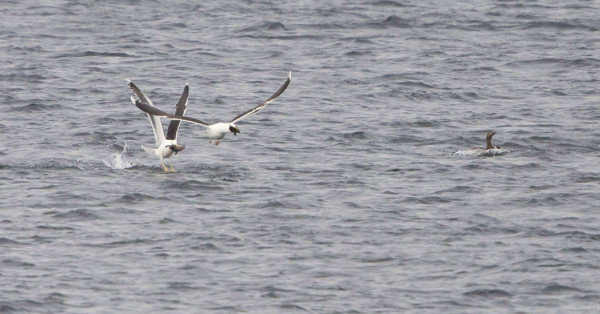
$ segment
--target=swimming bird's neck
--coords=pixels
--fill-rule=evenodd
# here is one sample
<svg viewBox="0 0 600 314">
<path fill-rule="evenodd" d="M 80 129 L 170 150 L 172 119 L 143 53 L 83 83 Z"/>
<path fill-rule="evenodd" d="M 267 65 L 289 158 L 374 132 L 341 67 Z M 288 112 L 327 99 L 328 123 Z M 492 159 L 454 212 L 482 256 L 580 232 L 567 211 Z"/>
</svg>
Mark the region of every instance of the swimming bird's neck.
<svg viewBox="0 0 600 314">
<path fill-rule="evenodd" d="M 485 149 L 488 150 L 488 149 L 492 149 L 496 148 L 491 144 L 491 137 L 489 137 L 485 140 L 487 140 L 487 145 Z"/>
</svg>

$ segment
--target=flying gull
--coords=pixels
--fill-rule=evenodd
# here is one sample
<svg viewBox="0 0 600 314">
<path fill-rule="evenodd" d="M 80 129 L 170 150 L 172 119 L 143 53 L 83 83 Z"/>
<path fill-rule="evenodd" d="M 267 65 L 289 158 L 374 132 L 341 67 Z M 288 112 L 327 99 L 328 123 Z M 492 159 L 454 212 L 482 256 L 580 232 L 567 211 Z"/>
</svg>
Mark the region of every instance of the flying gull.
<svg viewBox="0 0 600 314">
<path fill-rule="evenodd" d="M 153 129 L 157 148 L 153 148 L 142 145 L 142 148 L 147 152 L 160 158 L 162 167 L 166 173 L 175 172 L 171 159 L 174 152 L 176 154 L 185 148 L 185 145 L 177 145 L 177 136 L 181 120 L 172 120 L 169 125 L 165 137 L 162 124 L 159 116 L 148 113 L 148 117 Z M 132 82 L 128 79 L 128 85 L 133 91 L 136 97 L 131 96 L 131 100 L 135 105 L 142 104 L 149 107 L 154 108 L 152 101 Z M 176 106 L 175 115 L 178 116 L 183 116 L 185 113 L 188 101 L 189 87 L 187 83 Z M 163 158 L 168 158 L 171 169 L 168 169 L 165 165 Z"/>
<path fill-rule="evenodd" d="M 291 79 L 291 70 L 286 80 L 276 92 L 264 102 L 253 108 L 237 116 L 228 122 L 222 122 L 211 124 L 206 123 L 197 119 L 184 116 L 178 112 L 173 115 L 158 109 L 148 102 L 144 102 L 140 97 L 139 101 L 135 101 L 135 105 L 141 110 L 152 116 L 159 117 L 165 117 L 174 121 L 170 123 L 177 121 L 187 121 L 192 123 L 199 124 L 207 128 L 206 130 L 211 144 L 214 139 L 217 146 L 227 133 L 231 132 L 235 135 L 241 132 L 235 123 L 246 117 L 256 113 L 263 109 L 266 105 L 274 100 L 284 92 L 290 83 Z"/>
</svg>

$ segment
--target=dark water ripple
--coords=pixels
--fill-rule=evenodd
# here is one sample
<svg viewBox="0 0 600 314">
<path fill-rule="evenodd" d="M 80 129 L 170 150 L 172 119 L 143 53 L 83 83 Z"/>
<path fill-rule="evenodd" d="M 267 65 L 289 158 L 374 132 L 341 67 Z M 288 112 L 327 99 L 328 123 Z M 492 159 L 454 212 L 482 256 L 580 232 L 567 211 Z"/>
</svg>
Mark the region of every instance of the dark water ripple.
<svg viewBox="0 0 600 314">
<path fill-rule="evenodd" d="M 544 311 L 595 312 L 600 298 L 598 269 L 600 232 L 597 216 L 600 169 L 598 19 L 600 8 L 595 1 L 532 2 L 512 1 L 462 1 L 445 6 L 433 1 L 251 2 L 227 1 L 202 3 L 126 1 L 88 2 L 73 0 L 62 2 L 3 1 L 0 5 L 0 58 L 0 125 L 4 146 L 0 153 L 0 312 L 253 312 L 383 313 L 394 312 L 540 312 Z M 208 121 L 226 120 L 267 98 L 290 70 L 294 71 L 292 83 L 284 95 L 260 113 L 239 123 L 242 134 L 227 137 L 219 146 L 209 145 L 198 126 L 183 123 L 179 140 L 187 149 L 173 159 L 177 173 L 164 175 L 157 159 L 144 153 L 139 144 L 154 144 L 148 119 L 130 104 L 126 77 L 138 83 L 161 109 L 174 105 L 185 82 L 190 83 L 189 115 Z M 484 145 L 487 131 L 495 130 L 494 143 L 506 150 L 500 154 L 469 154 L 471 148 Z"/>
</svg>

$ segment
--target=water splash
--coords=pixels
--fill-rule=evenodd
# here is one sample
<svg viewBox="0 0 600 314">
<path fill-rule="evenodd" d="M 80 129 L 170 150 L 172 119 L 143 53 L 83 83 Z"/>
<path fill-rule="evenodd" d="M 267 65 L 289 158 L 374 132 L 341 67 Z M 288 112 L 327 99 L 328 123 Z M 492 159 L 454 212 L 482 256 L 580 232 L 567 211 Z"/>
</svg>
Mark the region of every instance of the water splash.
<svg viewBox="0 0 600 314">
<path fill-rule="evenodd" d="M 464 156 L 484 157 L 488 157 L 504 155 L 505 154 L 510 153 L 510 151 L 505 149 L 499 148 L 487 149 L 482 149 L 474 148 L 476 149 L 460 150 L 454 153 L 455 155 Z"/>
<path fill-rule="evenodd" d="M 112 169 L 126 169 L 135 166 L 137 159 L 129 160 L 126 156 L 128 146 L 125 141 L 122 151 L 116 153 L 111 156 L 104 159 L 103 161 L 106 166 Z"/>
</svg>

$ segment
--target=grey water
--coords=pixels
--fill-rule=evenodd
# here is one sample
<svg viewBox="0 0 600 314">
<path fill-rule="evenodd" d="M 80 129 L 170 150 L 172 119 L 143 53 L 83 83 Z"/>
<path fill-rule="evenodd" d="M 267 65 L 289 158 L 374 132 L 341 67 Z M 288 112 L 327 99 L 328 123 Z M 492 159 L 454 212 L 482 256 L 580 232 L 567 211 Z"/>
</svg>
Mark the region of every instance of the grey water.
<svg viewBox="0 0 600 314">
<path fill-rule="evenodd" d="M 600 7 L 599 1 L 471 0 L 449 2 L 424 0 L 245 1 L 41 1 L 0 1 L 0 278 L 0 313 L 91 313 L 394 313 L 597 312 L 600 301 Z M 236 124 L 243 133 L 227 135 L 218 147 L 209 143 L 201 126 L 182 122 L 178 141 L 187 148 L 172 159 L 176 172 L 165 175 L 157 158 L 146 153 L 139 145 L 155 145 L 147 116 L 131 104 L 126 79 L 131 79 L 163 110 L 172 112 L 186 82 L 190 85 L 187 115 L 208 122 L 226 121 L 266 100 L 283 82 L 291 69 L 292 81 L 285 93 L 262 111 Z M 507 153 L 482 156 L 463 152 L 484 144 L 487 131 L 496 131 L 493 142 Z"/>
</svg>

